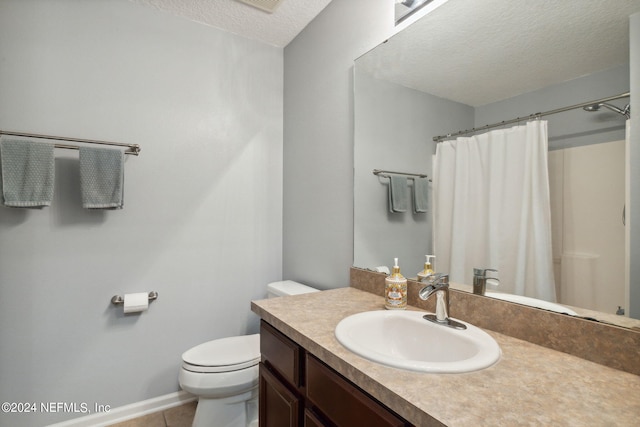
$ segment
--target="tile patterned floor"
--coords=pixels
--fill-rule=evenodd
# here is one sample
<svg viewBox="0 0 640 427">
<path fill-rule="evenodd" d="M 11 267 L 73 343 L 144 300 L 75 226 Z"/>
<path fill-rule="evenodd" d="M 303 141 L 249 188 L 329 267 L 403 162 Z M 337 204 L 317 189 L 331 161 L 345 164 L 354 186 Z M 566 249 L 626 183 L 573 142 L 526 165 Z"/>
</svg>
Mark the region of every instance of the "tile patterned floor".
<svg viewBox="0 0 640 427">
<path fill-rule="evenodd" d="M 168 409 L 164 411 L 153 413 L 137 418 L 123 422 L 111 425 L 110 427 L 191 427 L 195 412 L 197 402 L 191 402 L 183 405 Z"/>
</svg>

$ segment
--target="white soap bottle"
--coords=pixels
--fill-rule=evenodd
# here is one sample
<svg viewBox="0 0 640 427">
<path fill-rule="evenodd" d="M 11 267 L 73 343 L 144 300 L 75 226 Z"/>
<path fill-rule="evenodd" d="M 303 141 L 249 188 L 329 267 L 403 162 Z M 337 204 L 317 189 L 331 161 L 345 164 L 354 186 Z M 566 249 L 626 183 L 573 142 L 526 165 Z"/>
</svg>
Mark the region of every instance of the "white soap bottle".
<svg viewBox="0 0 640 427">
<path fill-rule="evenodd" d="M 407 280 L 401 273 L 398 264 L 398 258 L 394 258 L 394 266 L 391 274 L 385 278 L 385 309 L 406 309 L 407 303 Z"/>
</svg>

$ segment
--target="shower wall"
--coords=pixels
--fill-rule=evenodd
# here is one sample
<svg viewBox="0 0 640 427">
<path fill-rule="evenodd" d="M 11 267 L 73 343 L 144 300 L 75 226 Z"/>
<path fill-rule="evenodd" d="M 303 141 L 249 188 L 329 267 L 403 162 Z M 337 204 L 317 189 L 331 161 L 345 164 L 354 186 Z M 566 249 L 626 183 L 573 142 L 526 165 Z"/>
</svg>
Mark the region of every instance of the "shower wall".
<svg viewBox="0 0 640 427">
<path fill-rule="evenodd" d="M 553 246 L 555 275 L 558 301 L 564 304 L 614 314 L 618 306 L 625 307 L 626 303 L 624 270 L 625 262 L 623 211 L 625 203 L 625 140 L 551 151 L 549 155 L 549 172 L 552 207 Z"/>
</svg>

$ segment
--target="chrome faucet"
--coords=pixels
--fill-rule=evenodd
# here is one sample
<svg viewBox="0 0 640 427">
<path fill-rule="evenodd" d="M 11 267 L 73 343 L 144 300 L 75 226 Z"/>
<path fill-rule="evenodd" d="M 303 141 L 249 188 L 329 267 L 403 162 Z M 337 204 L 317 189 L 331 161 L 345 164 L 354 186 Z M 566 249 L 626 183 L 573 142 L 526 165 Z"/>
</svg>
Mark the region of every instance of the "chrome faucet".
<svg viewBox="0 0 640 427">
<path fill-rule="evenodd" d="M 466 329 L 466 325 L 449 318 L 449 276 L 445 274 L 436 273 L 427 277 L 429 284 L 421 289 L 419 292 L 419 296 L 422 300 L 426 300 L 435 293 L 436 297 L 436 315 L 428 314 L 422 317 L 432 322 L 457 329 Z"/>
<path fill-rule="evenodd" d="M 499 282 L 498 278 L 491 277 L 487 277 L 487 271 L 497 272 L 497 270 L 493 269 L 477 268 L 472 269 L 474 273 L 473 280 L 473 293 L 480 295 L 485 295 L 486 287 L 486 283 L 487 279 L 495 280 Z"/>
</svg>

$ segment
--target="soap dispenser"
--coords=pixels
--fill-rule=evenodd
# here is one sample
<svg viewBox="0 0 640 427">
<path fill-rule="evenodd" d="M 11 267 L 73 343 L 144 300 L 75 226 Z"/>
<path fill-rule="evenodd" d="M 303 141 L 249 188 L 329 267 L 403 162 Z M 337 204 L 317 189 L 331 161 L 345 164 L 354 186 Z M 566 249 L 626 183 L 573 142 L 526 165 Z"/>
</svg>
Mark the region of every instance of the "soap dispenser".
<svg viewBox="0 0 640 427">
<path fill-rule="evenodd" d="M 424 265 L 424 270 L 420 272 L 417 275 L 419 283 L 420 282 L 424 280 L 428 277 L 434 274 L 434 271 L 432 267 L 431 259 L 435 259 L 435 255 L 425 255 L 426 259 L 426 261 Z"/>
<path fill-rule="evenodd" d="M 394 266 L 391 274 L 385 278 L 385 309 L 406 309 L 407 303 L 407 280 L 401 273 L 398 264 L 398 258 L 394 258 L 395 265 Z"/>
</svg>

